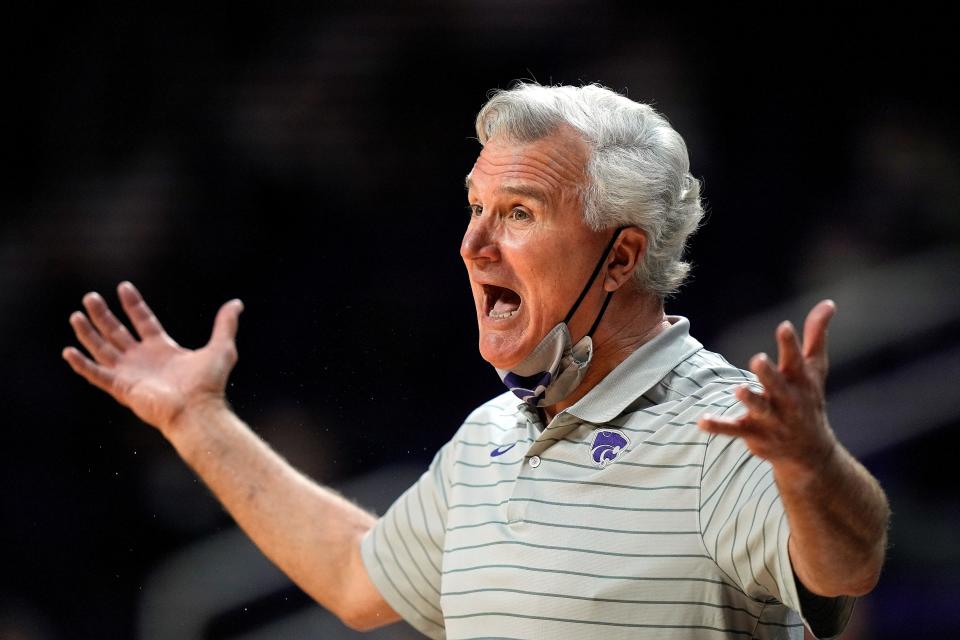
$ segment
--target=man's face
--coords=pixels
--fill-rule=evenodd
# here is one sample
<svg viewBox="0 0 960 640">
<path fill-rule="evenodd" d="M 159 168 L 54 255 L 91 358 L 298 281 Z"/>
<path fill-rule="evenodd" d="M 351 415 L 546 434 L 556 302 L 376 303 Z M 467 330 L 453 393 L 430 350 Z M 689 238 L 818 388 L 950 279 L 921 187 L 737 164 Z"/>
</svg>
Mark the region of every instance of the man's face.
<svg viewBox="0 0 960 640">
<path fill-rule="evenodd" d="M 549 330 L 561 321 L 576 299 L 599 258 L 609 233 L 592 231 L 583 221 L 580 191 L 587 183 L 585 169 L 589 151 L 584 141 L 571 129 L 562 129 L 546 138 L 525 144 L 498 138 L 487 141 L 468 178 L 468 200 L 471 207 L 470 221 L 461 245 L 461 255 L 466 265 L 475 302 L 480 333 L 479 346 L 482 357 L 497 368 L 511 368 L 527 356 Z M 574 340 L 585 333 L 602 302 L 602 277 L 598 277 L 570 325 Z"/>
</svg>

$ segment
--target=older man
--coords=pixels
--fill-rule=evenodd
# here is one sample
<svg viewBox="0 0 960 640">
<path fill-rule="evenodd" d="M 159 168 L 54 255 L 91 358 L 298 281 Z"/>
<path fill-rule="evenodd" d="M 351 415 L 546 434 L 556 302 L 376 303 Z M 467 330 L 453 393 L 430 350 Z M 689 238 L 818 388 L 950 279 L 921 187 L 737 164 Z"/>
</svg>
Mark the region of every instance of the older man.
<svg viewBox="0 0 960 640">
<path fill-rule="evenodd" d="M 120 284 L 118 296 L 140 339 L 133 337 L 94 292 L 70 321 L 93 361 L 71 347 L 63 355 L 74 369 L 162 432 L 266 554 L 310 595 L 355 628 L 372 628 L 403 617 L 430 637 L 801 637 L 801 615 L 817 635 L 834 635 L 844 628 L 855 596 L 868 592 L 879 578 L 889 509 L 879 484 L 836 442 L 825 415 L 826 328 L 835 307 L 827 300 L 810 311 L 801 342 L 789 322 L 777 327 L 778 362 L 758 354 L 746 373 L 690 338 L 688 320 L 664 314 L 664 300 L 685 278 L 684 244 L 702 216 L 698 182 L 690 175 L 684 141 L 655 110 L 602 88 L 520 86 L 495 95 L 477 117 L 477 133 L 483 148 L 467 180 L 470 220 L 461 247 L 476 305 L 481 353 L 511 389 L 473 412 L 420 479 L 379 519 L 304 478 L 262 443 L 224 404 L 224 386 L 236 358 L 234 339 L 242 306 L 236 299 L 221 307 L 208 345 L 196 351 L 185 350 L 169 338 L 131 283 Z"/>
</svg>

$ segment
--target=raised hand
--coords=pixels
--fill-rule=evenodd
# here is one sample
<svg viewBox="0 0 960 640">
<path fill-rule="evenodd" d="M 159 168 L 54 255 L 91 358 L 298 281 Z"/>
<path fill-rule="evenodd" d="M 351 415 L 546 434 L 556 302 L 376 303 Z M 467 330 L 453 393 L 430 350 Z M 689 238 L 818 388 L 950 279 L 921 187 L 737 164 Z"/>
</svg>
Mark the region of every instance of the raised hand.
<svg viewBox="0 0 960 640">
<path fill-rule="evenodd" d="M 179 346 L 165 331 L 136 288 L 128 281 L 117 286 L 121 305 L 140 339 L 135 338 L 111 311 L 102 297 L 94 291 L 83 297 L 83 304 L 87 313 L 76 311 L 70 317 L 70 323 L 79 341 L 92 356 L 92 360 L 73 347 L 64 348 L 62 356 L 76 372 L 92 384 L 104 390 L 146 422 L 166 433 L 188 408 L 210 402 L 223 402 L 227 378 L 237 360 L 235 340 L 242 303 L 235 299 L 224 304 L 217 314 L 210 340 L 202 349 L 190 350 Z"/>
<path fill-rule="evenodd" d="M 824 388 L 828 365 L 826 333 L 829 322 L 835 312 L 833 301 L 823 300 L 809 312 L 804 325 L 802 346 L 793 326 L 788 320 L 781 323 L 776 331 L 779 359 L 775 366 L 763 352 L 754 356 L 749 365 L 765 389 L 761 392 L 754 391 L 747 385 L 741 385 L 734 394 L 748 409 L 744 415 L 734 418 L 705 415 L 699 419 L 699 427 L 711 433 L 741 437 L 753 453 L 768 460 L 780 471 L 811 472 L 825 462 L 835 448 L 836 440 L 826 417 Z"/>
</svg>

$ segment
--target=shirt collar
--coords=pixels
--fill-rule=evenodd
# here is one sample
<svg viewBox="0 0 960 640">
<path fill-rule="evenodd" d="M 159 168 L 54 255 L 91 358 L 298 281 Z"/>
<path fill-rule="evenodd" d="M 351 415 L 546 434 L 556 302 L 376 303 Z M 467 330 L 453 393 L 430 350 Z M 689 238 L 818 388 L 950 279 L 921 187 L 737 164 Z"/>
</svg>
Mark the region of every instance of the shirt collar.
<svg viewBox="0 0 960 640">
<path fill-rule="evenodd" d="M 701 343 L 689 335 L 689 319 L 679 316 L 666 316 L 670 326 L 632 353 L 583 397 L 565 411 L 583 421 L 600 424 L 608 422 L 622 413 L 630 404 L 660 381 L 681 362 L 703 347 Z"/>
</svg>

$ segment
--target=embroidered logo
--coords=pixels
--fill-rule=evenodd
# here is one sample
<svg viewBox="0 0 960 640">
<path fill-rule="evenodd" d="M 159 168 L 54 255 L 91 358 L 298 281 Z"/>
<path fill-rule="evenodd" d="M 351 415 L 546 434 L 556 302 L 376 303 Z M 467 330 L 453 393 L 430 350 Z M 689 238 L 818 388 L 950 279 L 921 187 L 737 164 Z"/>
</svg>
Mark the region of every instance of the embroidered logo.
<svg viewBox="0 0 960 640">
<path fill-rule="evenodd" d="M 490 452 L 490 457 L 497 457 L 505 453 L 517 445 L 517 441 L 508 445 L 501 445 L 497 447 Z"/>
<path fill-rule="evenodd" d="M 597 431 L 591 448 L 591 454 L 594 462 L 601 468 L 614 461 L 624 452 L 629 443 L 628 438 L 621 432 L 617 430 L 607 429 L 602 429 Z"/>
</svg>

